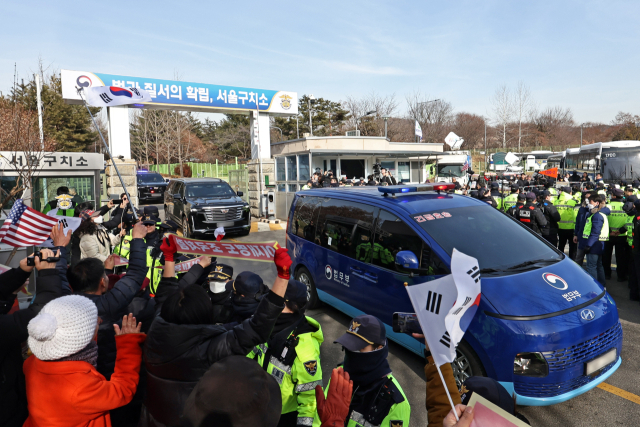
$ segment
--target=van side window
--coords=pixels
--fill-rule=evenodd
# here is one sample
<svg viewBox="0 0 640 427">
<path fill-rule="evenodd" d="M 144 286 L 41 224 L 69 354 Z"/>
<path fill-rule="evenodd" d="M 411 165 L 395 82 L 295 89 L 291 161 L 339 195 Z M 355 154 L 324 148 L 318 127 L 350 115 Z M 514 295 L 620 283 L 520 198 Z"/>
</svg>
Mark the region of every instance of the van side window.
<svg viewBox="0 0 640 427">
<path fill-rule="evenodd" d="M 295 208 L 292 219 L 289 225 L 289 232 L 297 236 L 313 242 L 315 240 L 317 219 L 319 209 L 321 202 L 321 198 L 315 197 L 302 196 L 297 199 Z"/>
<path fill-rule="evenodd" d="M 374 219 L 377 214 L 378 208 L 364 204 L 336 199 L 323 199 L 318 218 L 318 227 L 315 242 L 326 248 L 346 256 L 366 262 L 371 257 L 371 248 L 372 226 Z"/>
<path fill-rule="evenodd" d="M 371 262 L 374 264 L 389 270 L 398 271 L 395 264 L 395 256 L 400 251 L 411 251 L 417 256 L 420 261 L 420 268 L 427 270 L 424 274 L 429 275 L 440 275 L 449 273 L 447 266 L 434 254 L 429 246 L 423 241 L 421 237 L 403 221 L 396 216 L 385 210 L 381 210 L 379 217 L 376 223 L 375 232 L 373 243 Z"/>
</svg>

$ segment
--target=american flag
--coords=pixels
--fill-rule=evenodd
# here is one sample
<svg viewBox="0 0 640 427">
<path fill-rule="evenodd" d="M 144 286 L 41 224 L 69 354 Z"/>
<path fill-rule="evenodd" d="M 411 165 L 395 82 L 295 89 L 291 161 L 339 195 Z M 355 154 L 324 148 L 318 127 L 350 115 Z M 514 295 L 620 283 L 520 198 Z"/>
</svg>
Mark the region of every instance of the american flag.
<svg viewBox="0 0 640 427">
<path fill-rule="evenodd" d="M 462 168 L 462 170 L 463 172 L 469 169 L 470 166 L 469 163 L 468 159 L 467 159 L 464 164 Z"/>
<path fill-rule="evenodd" d="M 8 216 L 0 229 L 0 242 L 15 247 L 22 247 L 42 244 L 49 236 L 53 226 L 58 223 L 58 219 L 43 214 L 23 204 L 22 199 L 18 199 L 14 204 Z"/>
</svg>

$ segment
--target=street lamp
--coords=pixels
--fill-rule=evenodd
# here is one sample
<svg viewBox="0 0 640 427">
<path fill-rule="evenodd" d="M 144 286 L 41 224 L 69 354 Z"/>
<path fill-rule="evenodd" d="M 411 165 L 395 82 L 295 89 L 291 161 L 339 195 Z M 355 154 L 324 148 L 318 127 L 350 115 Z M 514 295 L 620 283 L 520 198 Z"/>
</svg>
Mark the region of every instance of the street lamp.
<svg viewBox="0 0 640 427">
<path fill-rule="evenodd" d="M 384 121 L 385 131 L 385 138 L 387 138 L 387 123 L 389 118 L 390 120 L 390 117 L 389 116 L 385 116 L 384 118 L 383 116 Z"/>
<path fill-rule="evenodd" d="M 278 129 L 280 131 L 281 135 L 281 140 L 283 140 L 283 133 L 281 128 L 280 127 L 272 126 L 269 128 L 274 129 Z"/>
<path fill-rule="evenodd" d="M 313 94 L 310 94 L 308 97 L 308 102 L 309 118 L 310 136 L 313 136 L 312 121 L 312 113 L 311 104 L 313 101 L 314 103 L 316 99 Z"/>
<path fill-rule="evenodd" d="M 580 141 L 580 147 L 582 146 L 583 138 L 583 126 L 588 123 L 581 123 L 580 128 L 581 132 Z"/>
<path fill-rule="evenodd" d="M 368 116 L 372 114 L 378 112 L 375 110 L 371 110 L 373 111 L 366 112 L 364 115 L 357 118 L 356 119 L 356 133 L 357 135 L 358 127 L 358 121 L 363 118 L 363 117 Z"/>
</svg>

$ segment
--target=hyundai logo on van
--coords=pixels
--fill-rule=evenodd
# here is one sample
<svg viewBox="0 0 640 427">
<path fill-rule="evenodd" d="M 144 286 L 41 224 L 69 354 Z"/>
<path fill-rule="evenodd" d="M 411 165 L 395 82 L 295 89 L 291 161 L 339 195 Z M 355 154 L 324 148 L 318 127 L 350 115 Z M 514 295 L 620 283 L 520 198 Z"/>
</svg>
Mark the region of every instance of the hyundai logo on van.
<svg viewBox="0 0 640 427">
<path fill-rule="evenodd" d="M 332 269 L 330 265 L 326 265 L 325 270 L 325 275 L 328 280 L 331 280 L 332 278 Z"/>
<path fill-rule="evenodd" d="M 559 290 L 565 290 L 569 287 L 568 286 L 567 282 L 559 276 L 555 274 L 551 273 L 543 273 L 542 276 L 546 283 L 555 288 Z"/>
<path fill-rule="evenodd" d="M 595 317 L 595 312 L 589 309 L 585 309 L 583 310 L 582 310 L 580 315 L 583 320 L 590 321 L 594 319 Z"/>
</svg>

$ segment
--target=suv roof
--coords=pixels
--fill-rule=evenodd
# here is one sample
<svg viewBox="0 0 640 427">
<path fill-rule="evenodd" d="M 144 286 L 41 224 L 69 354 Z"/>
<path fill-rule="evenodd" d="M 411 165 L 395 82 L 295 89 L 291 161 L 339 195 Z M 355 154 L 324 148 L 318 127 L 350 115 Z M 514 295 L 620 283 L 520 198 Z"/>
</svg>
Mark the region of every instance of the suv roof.
<svg viewBox="0 0 640 427">
<path fill-rule="evenodd" d="M 171 178 L 172 181 L 181 181 L 187 183 L 202 183 L 213 182 L 217 183 L 220 182 L 227 182 L 219 178 Z"/>
<path fill-rule="evenodd" d="M 312 189 L 297 192 L 297 195 L 325 197 L 329 196 L 347 200 L 369 203 L 373 203 L 378 206 L 393 209 L 400 209 L 405 211 L 410 215 L 432 210 L 443 209 L 448 209 L 471 206 L 489 206 L 488 204 L 467 196 L 452 194 L 447 194 L 443 192 L 439 194 L 435 191 L 422 192 L 418 193 L 398 194 L 394 197 L 391 195 L 384 197 L 382 192 L 379 191 L 377 186 L 367 186 L 363 187 L 347 187 Z"/>
</svg>

